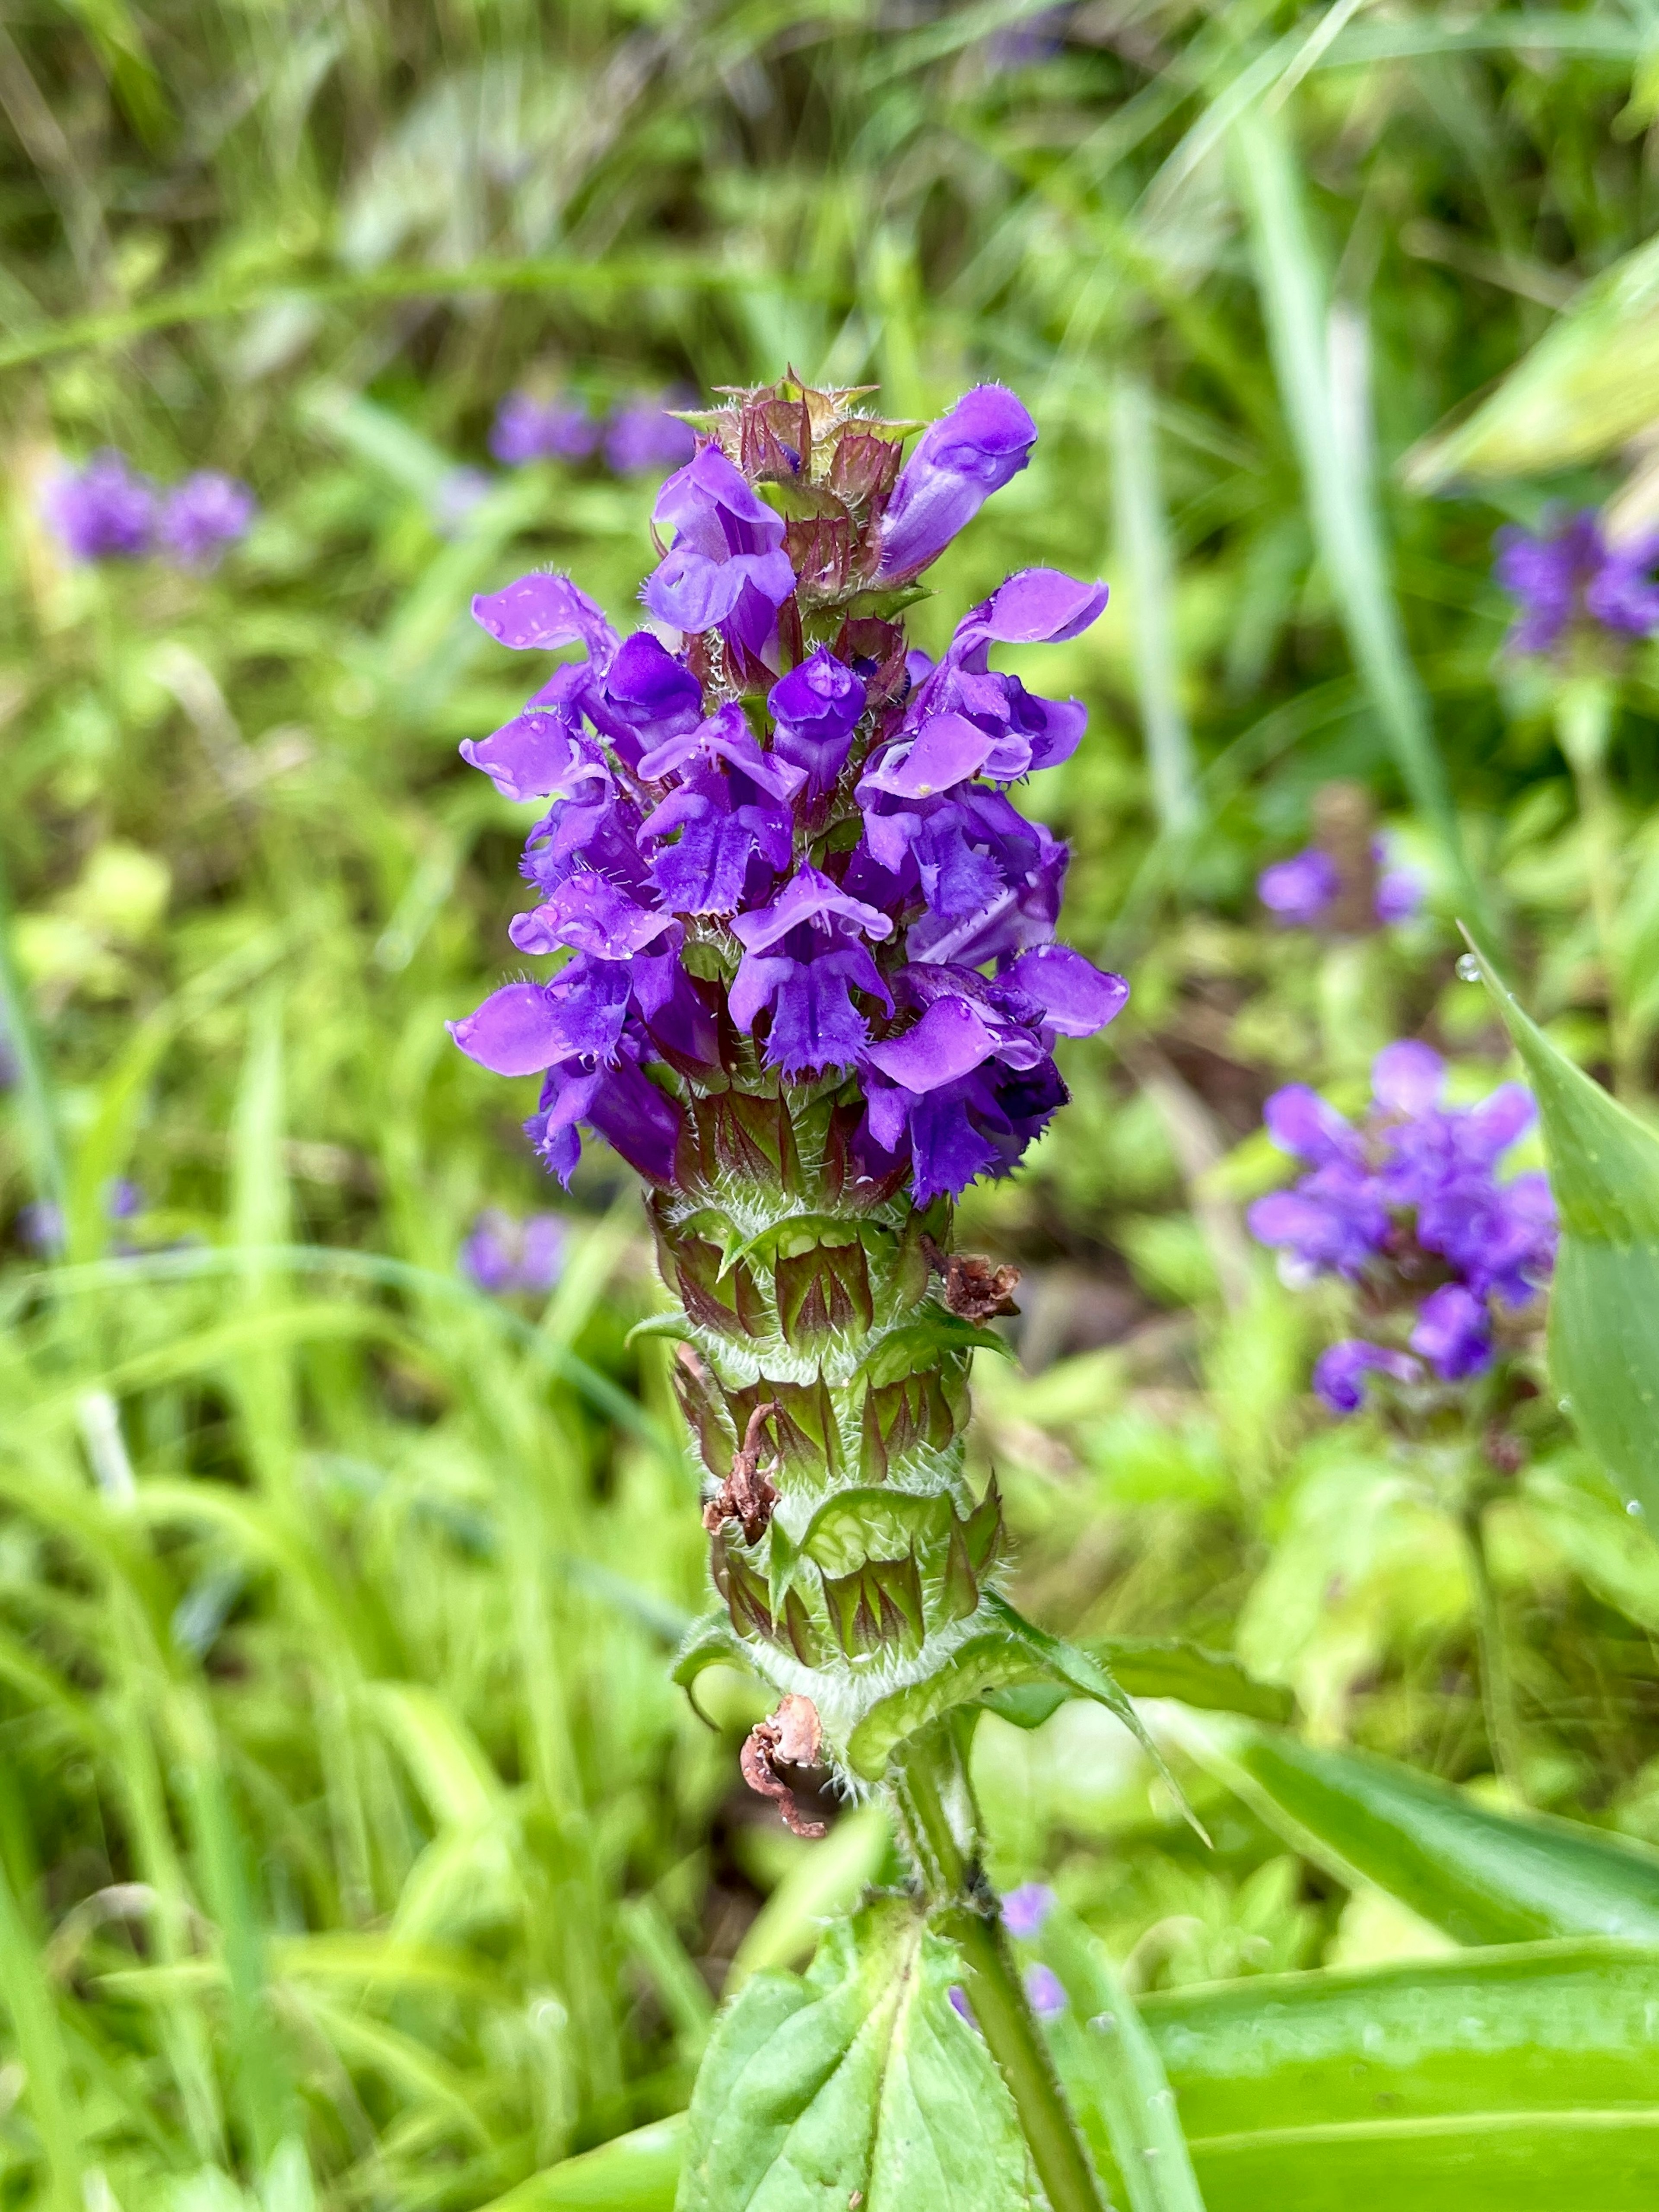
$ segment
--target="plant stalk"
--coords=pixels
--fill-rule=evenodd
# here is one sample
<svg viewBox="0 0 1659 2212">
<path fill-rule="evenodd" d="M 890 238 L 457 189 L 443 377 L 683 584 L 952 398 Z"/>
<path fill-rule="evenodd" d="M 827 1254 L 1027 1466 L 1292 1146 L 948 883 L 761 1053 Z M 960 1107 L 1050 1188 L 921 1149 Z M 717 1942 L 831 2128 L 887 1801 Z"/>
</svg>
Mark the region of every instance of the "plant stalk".
<svg viewBox="0 0 1659 2212">
<path fill-rule="evenodd" d="M 935 1925 L 955 1942 L 963 1959 L 966 1996 L 1008 2088 L 1051 2212 L 1108 2212 L 1107 2204 L 1022 1984 L 980 1866 L 977 1821 L 959 1753 L 948 1731 L 939 1728 L 920 1738 L 890 1784 L 900 1833 L 920 1875 Z"/>
<path fill-rule="evenodd" d="M 1475 1604 L 1474 1615 L 1484 1715 L 1497 1770 L 1520 1803 L 1527 1802 L 1517 1705 L 1508 1659 L 1500 1609 L 1486 1543 L 1483 1501 L 1470 1502 L 1460 1516 Z"/>
</svg>

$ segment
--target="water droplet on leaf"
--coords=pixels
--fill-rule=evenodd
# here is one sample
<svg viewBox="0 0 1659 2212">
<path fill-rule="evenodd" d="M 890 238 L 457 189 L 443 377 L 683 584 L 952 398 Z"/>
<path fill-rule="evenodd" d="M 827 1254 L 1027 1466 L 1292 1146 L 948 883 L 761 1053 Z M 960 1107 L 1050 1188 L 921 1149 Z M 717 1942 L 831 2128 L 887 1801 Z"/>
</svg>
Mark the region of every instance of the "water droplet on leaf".
<svg viewBox="0 0 1659 2212">
<path fill-rule="evenodd" d="M 1474 953 L 1467 952 L 1459 957 L 1455 963 L 1455 972 L 1459 979 L 1466 982 L 1475 982 L 1481 980 L 1481 968 L 1478 958 Z"/>
</svg>

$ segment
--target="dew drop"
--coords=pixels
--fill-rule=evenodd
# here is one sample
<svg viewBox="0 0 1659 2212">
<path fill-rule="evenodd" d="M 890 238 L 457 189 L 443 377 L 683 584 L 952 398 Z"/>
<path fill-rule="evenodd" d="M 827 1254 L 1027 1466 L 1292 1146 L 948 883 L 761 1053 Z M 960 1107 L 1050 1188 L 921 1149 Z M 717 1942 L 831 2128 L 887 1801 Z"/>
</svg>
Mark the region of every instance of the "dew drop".
<svg viewBox="0 0 1659 2212">
<path fill-rule="evenodd" d="M 1640 1501 L 1633 1499 L 1627 1502 L 1626 1510 L 1628 1515 L 1636 1517 L 1644 1517 L 1644 1509 Z"/>
<path fill-rule="evenodd" d="M 1475 982 L 1481 980 L 1481 969 L 1480 962 L 1476 956 L 1470 952 L 1465 952 L 1456 959 L 1455 972 L 1459 979 L 1466 982 Z"/>
</svg>

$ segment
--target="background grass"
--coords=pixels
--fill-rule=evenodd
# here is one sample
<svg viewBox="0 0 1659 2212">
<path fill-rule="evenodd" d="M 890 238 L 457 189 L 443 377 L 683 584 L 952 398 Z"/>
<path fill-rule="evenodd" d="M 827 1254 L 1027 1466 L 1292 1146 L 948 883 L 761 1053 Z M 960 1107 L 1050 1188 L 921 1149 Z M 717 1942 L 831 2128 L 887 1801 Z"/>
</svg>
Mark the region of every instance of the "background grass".
<svg viewBox="0 0 1659 2212">
<path fill-rule="evenodd" d="M 977 1451 L 1001 1476 L 1023 1540 L 1023 1603 L 1067 1632 L 1191 1633 L 1295 1686 L 1310 1724 L 1462 1780 L 1488 1776 L 1463 1560 L 1432 1459 L 1314 1416 L 1305 1376 L 1334 1313 L 1284 1291 L 1242 1232 L 1241 1201 L 1273 1179 L 1259 1104 L 1289 1073 L 1350 1084 L 1389 1033 L 1426 1033 L 1489 1083 L 1504 1053 L 1483 995 L 1455 980 L 1452 915 L 1479 898 L 1558 1037 L 1599 1067 L 1607 1002 L 1571 790 L 1540 693 L 1497 659 L 1506 611 L 1487 574 L 1493 526 L 1613 478 L 1515 485 L 1497 504 L 1402 494 L 1400 453 L 1514 361 L 1577 289 L 1652 227 L 1650 27 L 1639 9 L 1492 15 L 1099 0 L 1056 9 L 886 0 L 458 5 L 87 2 L 12 12 L 0 46 L 0 434 L 5 441 L 0 777 L 13 1081 L 0 1131 L 0 2201 L 21 2207 L 478 2207 L 538 2166 L 679 2105 L 731 1964 L 798 1956 L 817 1914 L 881 1865 L 881 1835 L 846 1820 L 815 1861 L 732 1785 L 749 1693 L 726 1681 L 711 1735 L 664 1684 L 664 1656 L 704 1595 L 703 1539 L 657 1349 L 623 1340 L 656 1299 L 625 1175 L 591 1156 L 568 1202 L 542 1182 L 515 1129 L 522 1101 L 460 1060 L 441 1030 L 501 975 L 522 823 L 454 754 L 521 703 L 527 677 L 467 622 L 470 593 L 553 562 L 625 617 L 648 559 L 652 482 L 547 465 L 508 475 L 445 538 L 439 494 L 520 378 L 574 385 L 592 404 L 777 375 L 880 383 L 890 412 L 926 415 L 986 374 L 1016 386 L 1043 428 L 1036 460 L 939 567 L 922 641 L 1023 561 L 1111 577 L 1109 618 L 1042 667 L 1091 703 L 1091 738 L 1030 799 L 1074 841 L 1068 934 L 1132 975 L 1131 1012 L 1069 1061 L 1076 1102 L 1017 1180 L 969 1200 L 964 1236 L 1028 1267 L 1019 1368 L 981 1373 Z M 1051 1869 L 1145 1986 L 1412 1949 L 1425 1931 L 1337 1890 L 1201 1778 L 1218 1850 L 1203 1854 L 1114 1723 L 1071 1707 L 1035 1736 L 984 1723 L 978 1768 L 1006 1881 Z M 1659 1571 L 1541 1402 L 1533 1458 L 1492 1526 L 1535 1801 L 1659 1837 Z M 108 442 L 163 479 L 211 464 L 254 483 L 263 518 L 216 575 L 65 566 L 38 517 L 46 474 Z M 1314 793 L 1338 775 L 1363 781 L 1432 891 L 1425 920 L 1352 955 L 1263 927 L 1253 875 L 1304 841 Z M 1632 669 L 1613 757 L 1630 872 L 1616 945 L 1645 1066 L 1659 1018 L 1653 665 Z M 570 1262 L 546 1305 L 484 1299 L 458 1276 L 458 1243 L 483 1203 L 569 1212 Z M 20 1218 L 43 1195 L 65 1208 L 68 1257 L 43 1269 Z M 110 1223 L 104 1194 L 124 1175 L 146 1194 L 136 1222 Z"/>
</svg>

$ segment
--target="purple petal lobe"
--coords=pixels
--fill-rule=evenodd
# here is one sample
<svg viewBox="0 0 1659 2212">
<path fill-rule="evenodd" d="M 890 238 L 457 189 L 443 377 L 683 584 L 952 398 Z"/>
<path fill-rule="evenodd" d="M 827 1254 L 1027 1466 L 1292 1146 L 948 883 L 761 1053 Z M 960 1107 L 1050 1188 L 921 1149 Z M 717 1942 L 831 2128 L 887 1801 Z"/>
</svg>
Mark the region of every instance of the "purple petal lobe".
<svg viewBox="0 0 1659 2212">
<path fill-rule="evenodd" d="M 942 998 L 931 1006 L 915 1028 L 902 1037 L 869 1047 L 865 1057 L 893 1082 L 917 1094 L 926 1094 L 976 1068 L 997 1049 L 998 1039 L 970 1003 L 961 998 Z"/>
<path fill-rule="evenodd" d="M 1375 1059 L 1372 1069 L 1373 1096 L 1377 1107 L 1383 1111 L 1409 1116 L 1421 1115 L 1437 1105 L 1444 1078 L 1444 1063 L 1431 1048 L 1415 1040 L 1403 1040 L 1385 1048 Z"/>
<path fill-rule="evenodd" d="M 1364 1397 L 1364 1376 L 1369 1373 L 1382 1373 L 1405 1383 L 1417 1380 L 1420 1371 L 1416 1362 L 1405 1355 L 1362 1340 L 1348 1340 L 1335 1344 L 1322 1354 L 1315 1367 L 1313 1379 L 1315 1391 L 1332 1411 L 1346 1414 L 1358 1410 Z"/>
<path fill-rule="evenodd" d="M 1130 988 L 1121 976 L 1098 969 L 1083 956 L 1067 946 L 1051 945 L 1032 948 L 1018 956 L 1006 972 L 1006 979 L 1039 1004 L 1046 1027 L 1076 1038 L 1093 1035 L 1114 1018 L 1127 1001 Z"/>
<path fill-rule="evenodd" d="M 498 1075 L 516 1076 L 544 1071 L 568 1050 L 557 1009 L 544 986 L 513 983 L 496 991 L 471 1015 L 446 1025 L 459 1048 L 469 1057 Z"/>
<path fill-rule="evenodd" d="M 968 392 L 947 415 L 927 428 L 898 477 L 884 517 L 878 579 L 886 582 L 915 574 L 932 562 L 977 513 L 987 498 L 1026 466 L 1037 434 L 1036 424 L 1015 395 L 1000 386 L 987 384 Z"/>
<path fill-rule="evenodd" d="M 496 593 L 476 596 L 472 603 L 473 617 L 498 641 L 514 649 L 552 649 L 575 642 L 583 642 L 596 666 L 605 667 L 619 646 L 617 634 L 598 605 L 565 576 L 538 573 L 524 576 Z"/>
</svg>

